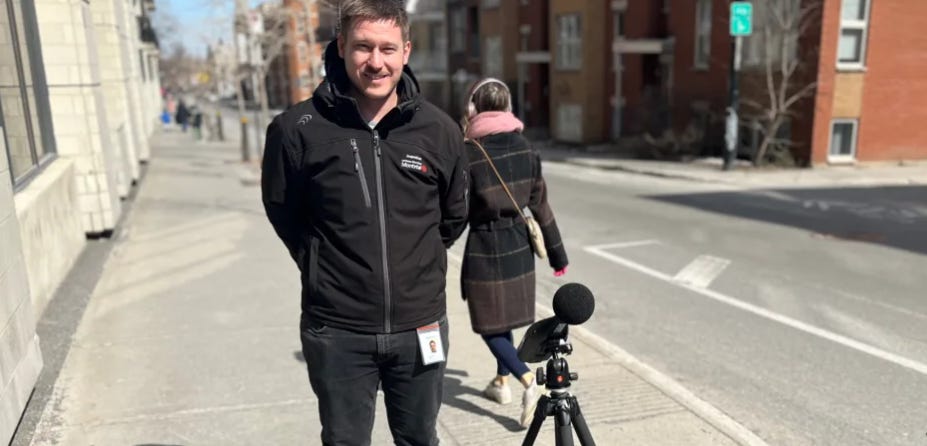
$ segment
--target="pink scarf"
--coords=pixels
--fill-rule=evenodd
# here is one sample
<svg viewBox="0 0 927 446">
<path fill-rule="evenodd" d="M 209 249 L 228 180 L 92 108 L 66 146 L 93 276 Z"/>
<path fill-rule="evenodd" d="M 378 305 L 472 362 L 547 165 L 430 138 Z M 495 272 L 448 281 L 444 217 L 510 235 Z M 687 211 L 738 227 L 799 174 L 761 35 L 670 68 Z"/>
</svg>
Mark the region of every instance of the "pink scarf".
<svg viewBox="0 0 927 446">
<path fill-rule="evenodd" d="M 489 135 L 516 131 L 519 132 L 523 130 L 524 124 L 510 112 L 498 111 L 487 111 L 478 114 L 472 118 L 470 120 L 466 136 L 469 139 L 478 139 Z"/>
</svg>

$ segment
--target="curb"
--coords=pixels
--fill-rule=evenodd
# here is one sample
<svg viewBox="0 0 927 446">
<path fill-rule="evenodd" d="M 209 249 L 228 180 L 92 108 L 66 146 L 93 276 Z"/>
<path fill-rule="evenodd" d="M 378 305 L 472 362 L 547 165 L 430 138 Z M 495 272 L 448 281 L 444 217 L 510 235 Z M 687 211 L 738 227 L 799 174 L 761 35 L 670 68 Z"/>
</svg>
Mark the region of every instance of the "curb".
<svg viewBox="0 0 927 446">
<path fill-rule="evenodd" d="M 676 381 L 642 362 L 627 352 L 581 326 L 570 326 L 571 334 L 591 345 L 595 350 L 609 358 L 615 360 L 632 373 L 659 390 L 667 396 L 678 403 L 740 445 L 749 446 L 768 446 L 768 444 L 751 431 L 709 403 L 701 399 Z M 543 305 L 535 304 L 539 319 L 554 316 L 553 310 Z"/>
<path fill-rule="evenodd" d="M 660 178 L 684 180 L 687 181 L 693 181 L 712 184 L 732 184 L 732 182 L 710 178 L 706 178 L 698 176 L 688 175 L 684 173 L 641 169 L 626 166 L 619 163 L 603 163 L 580 159 L 569 159 L 562 162 L 564 163 L 584 167 L 623 172 Z"/>
</svg>

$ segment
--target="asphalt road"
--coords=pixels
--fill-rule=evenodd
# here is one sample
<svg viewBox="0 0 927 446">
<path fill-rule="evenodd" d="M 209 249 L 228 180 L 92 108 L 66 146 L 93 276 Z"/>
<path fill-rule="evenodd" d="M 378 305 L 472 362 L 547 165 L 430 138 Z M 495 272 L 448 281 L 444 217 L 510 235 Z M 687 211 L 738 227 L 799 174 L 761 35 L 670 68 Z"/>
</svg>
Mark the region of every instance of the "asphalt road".
<svg viewBox="0 0 927 446">
<path fill-rule="evenodd" d="M 754 191 L 548 163 L 544 164 L 551 202 L 572 260 L 567 277 L 590 286 L 596 296 L 596 313 L 584 326 L 670 376 L 772 444 L 897 445 L 927 444 L 927 229 L 927 187 L 799 189 Z M 539 302 L 549 304 L 555 287 L 550 270 L 540 268 Z"/>
</svg>

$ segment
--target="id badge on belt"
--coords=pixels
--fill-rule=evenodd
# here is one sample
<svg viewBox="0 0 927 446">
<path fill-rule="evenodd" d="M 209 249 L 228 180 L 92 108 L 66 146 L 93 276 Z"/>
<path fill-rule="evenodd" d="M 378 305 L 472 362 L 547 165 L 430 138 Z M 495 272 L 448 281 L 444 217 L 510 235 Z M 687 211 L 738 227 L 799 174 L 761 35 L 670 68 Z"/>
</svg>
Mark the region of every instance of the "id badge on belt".
<svg viewBox="0 0 927 446">
<path fill-rule="evenodd" d="M 445 361 L 445 355 L 443 347 L 443 343 L 441 337 L 440 326 L 437 322 L 429 325 L 417 328 L 418 339 L 422 356 L 422 365 L 428 365 Z"/>
</svg>

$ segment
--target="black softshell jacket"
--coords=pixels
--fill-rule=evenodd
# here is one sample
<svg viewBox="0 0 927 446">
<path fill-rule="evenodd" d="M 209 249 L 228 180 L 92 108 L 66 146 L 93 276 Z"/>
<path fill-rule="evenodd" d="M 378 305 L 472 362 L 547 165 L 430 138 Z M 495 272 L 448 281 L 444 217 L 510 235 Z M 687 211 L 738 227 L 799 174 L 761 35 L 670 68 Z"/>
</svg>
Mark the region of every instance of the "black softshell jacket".
<svg viewBox="0 0 927 446">
<path fill-rule="evenodd" d="M 262 197 L 267 216 L 301 271 L 303 318 L 336 327 L 370 333 L 390 333 L 412 329 L 432 323 L 445 314 L 446 250 L 462 232 L 467 222 L 468 190 L 468 161 L 459 128 L 446 114 L 422 98 L 412 72 L 406 67 L 398 88 L 399 104 L 372 129 L 362 120 L 355 100 L 347 96 L 349 81 L 333 41 L 326 51 L 327 78 L 310 99 L 292 107 L 275 118 L 268 129 L 262 169 Z"/>
</svg>

